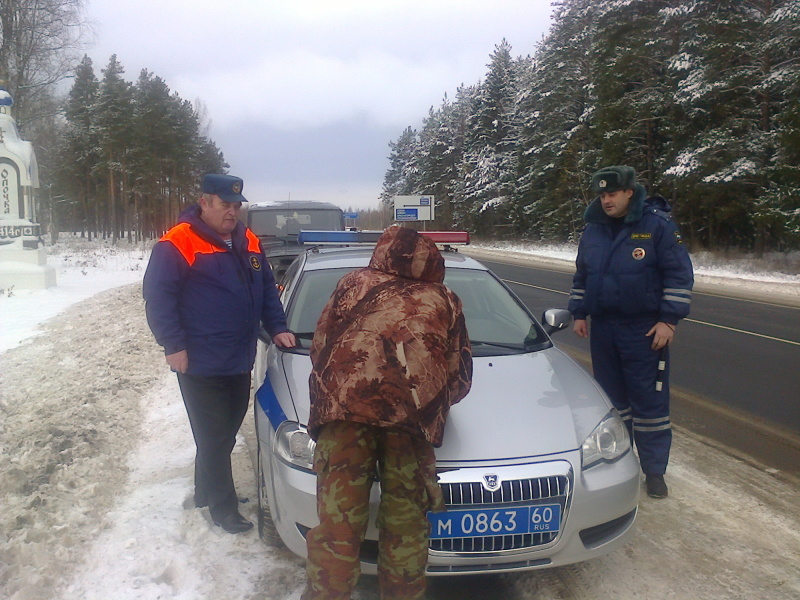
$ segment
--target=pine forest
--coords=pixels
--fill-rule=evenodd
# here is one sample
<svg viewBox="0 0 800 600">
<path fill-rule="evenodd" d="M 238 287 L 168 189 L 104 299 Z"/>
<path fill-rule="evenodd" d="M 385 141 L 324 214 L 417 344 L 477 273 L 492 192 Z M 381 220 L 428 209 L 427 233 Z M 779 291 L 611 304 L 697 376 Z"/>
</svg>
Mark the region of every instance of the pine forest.
<svg viewBox="0 0 800 600">
<path fill-rule="evenodd" d="M 420 129 L 406 128 L 390 145 L 390 165 L 384 180 L 382 198 L 388 205 L 394 195 L 430 194 L 436 198 L 438 227 L 462 227 L 478 235 L 499 238 L 561 241 L 576 240 L 582 230 L 584 209 L 592 199 L 589 184 L 592 174 L 606 165 L 632 165 L 649 193 L 668 198 L 690 248 L 726 251 L 782 251 L 800 248 L 800 0 L 561 0 L 553 3 L 555 13 L 549 34 L 537 44 L 534 56 L 514 57 L 506 40 L 496 46 L 481 82 L 461 86 L 453 98 L 445 97 L 440 106 L 431 108 Z"/>
</svg>

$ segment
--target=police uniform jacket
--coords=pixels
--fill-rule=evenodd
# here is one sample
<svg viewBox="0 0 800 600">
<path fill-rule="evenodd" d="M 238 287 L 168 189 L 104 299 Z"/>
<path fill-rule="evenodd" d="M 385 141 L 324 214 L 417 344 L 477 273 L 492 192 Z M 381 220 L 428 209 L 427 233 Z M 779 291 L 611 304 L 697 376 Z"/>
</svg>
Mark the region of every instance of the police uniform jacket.
<svg viewBox="0 0 800 600">
<path fill-rule="evenodd" d="M 585 319 L 587 315 L 617 317 L 646 317 L 672 324 L 689 315 L 693 274 L 692 264 L 677 227 L 671 218 L 669 203 L 658 195 L 647 199 L 643 186 L 637 185 L 621 230 L 615 235 L 611 218 L 606 215 L 598 198 L 591 203 L 585 213 L 586 226 L 579 244 L 575 274 L 568 307 L 576 319 Z"/>
<path fill-rule="evenodd" d="M 240 222 L 232 233 L 233 251 L 200 217 L 200 205 L 193 205 L 182 214 L 177 225 L 168 231 L 154 247 L 143 281 L 143 292 L 148 323 L 156 339 L 167 355 L 186 350 L 188 354 L 188 374 L 206 376 L 246 374 L 253 368 L 260 320 L 268 333 L 273 336 L 288 330 L 272 272 L 266 260 L 258 238 Z"/>
</svg>

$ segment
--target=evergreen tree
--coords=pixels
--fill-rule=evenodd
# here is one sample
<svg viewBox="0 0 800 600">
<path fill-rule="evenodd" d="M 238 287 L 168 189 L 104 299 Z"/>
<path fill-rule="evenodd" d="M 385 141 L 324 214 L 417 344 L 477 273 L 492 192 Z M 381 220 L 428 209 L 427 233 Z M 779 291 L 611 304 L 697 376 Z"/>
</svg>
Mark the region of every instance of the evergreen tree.
<svg viewBox="0 0 800 600">
<path fill-rule="evenodd" d="M 171 156 L 177 151 L 178 145 L 172 130 L 171 113 L 172 98 L 170 90 L 165 81 L 144 69 L 141 73 L 134 89 L 134 124 L 131 148 L 132 185 L 134 197 L 134 213 L 144 221 L 138 229 L 150 236 L 156 236 L 166 226 L 168 219 L 163 201 L 164 193 L 169 184 L 167 175 L 170 171 Z"/>
<path fill-rule="evenodd" d="M 749 4 L 757 20 L 761 22 L 763 33 L 755 39 L 760 65 L 759 85 L 755 88 L 761 119 L 760 130 L 769 141 L 768 152 L 754 208 L 753 218 L 756 231 L 755 249 L 759 253 L 770 247 L 783 249 L 791 244 L 800 245 L 800 0 L 752 0 Z"/>
<path fill-rule="evenodd" d="M 450 102 L 446 95 L 440 109 L 431 109 L 419 135 L 419 158 L 418 162 L 420 193 L 431 194 L 436 200 L 436 207 L 434 227 L 445 229 L 453 228 L 462 217 L 454 204 L 465 138 L 467 109 L 470 96 L 474 90 L 461 86 L 457 91 L 455 102 Z"/>
<path fill-rule="evenodd" d="M 586 182 L 599 161 L 598 145 L 592 130 L 593 116 L 597 109 L 597 99 L 592 82 L 596 11 L 593 0 L 569 0 L 558 4 L 554 13 L 551 33 L 538 47 L 535 57 L 524 71 L 520 101 L 521 121 L 521 158 L 518 195 L 525 218 L 522 233 L 536 239 L 558 239 L 565 236 L 575 240 L 583 225 L 583 212 L 590 199 Z"/>
<path fill-rule="evenodd" d="M 587 182 L 592 172 L 605 165 L 623 163 L 635 166 L 650 192 L 667 196 L 690 244 L 715 249 L 737 248 L 761 250 L 800 248 L 800 0 L 560 0 L 554 3 L 553 27 L 532 58 L 513 59 L 504 40 L 490 57 L 486 78 L 458 100 L 430 110 L 422 130 L 395 146 L 385 188 L 432 193 L 448 204 L 454 223 L 483 235 L 502 229 L 534 238 L 576 239 L 582 228 L 582 213 L 590 199 Z"/>
<path fill-rule="evenodd" d="M 77 228 L 91 239 L 100 217 L 96 214 L 95 193 L 97 186 L 96 168 L 99 160 L 99 146 L 94 125 L 94 113 L 99 86 L 93 67 L 92 59 L 85 55 L 75 71 L 74 83 L 67 97 L 64 113 L 67 122 L 58 161 L 57 177 L 59 189 L 63 193 L 65 202 L 73 208 L 70 215 L 72 229 Z"/>
<path fill-rule="evenodd" d="M 418 145 L 417 133 L 413 128 L 407 127 L 396 141 L 389 143 L 390 152 L 389 159 L 390 165 L 385 177 L 380 197 L 383 203 L 391 207 L 392 197 L 399 195 L 411 195 L 417 191 L 417 180 L 416 153 Z"/>
<path fill-rule="evenodd" d="M 514 183 L 517 177 L 518 155 L 518 134 L 516 102 L 517 67 L 511 55 L 511 47 L 504 39 L 496 48 L 490 58 L 489 69 L 485 82 L 477 86 L 471 112 L 467 120 L 467 130 L 462 165 L 463 186 L 460 195 L 465 209 L 466 225 L 479 233 L 485 233 L 494 228 L 497 219 L 503 219 L 495 214 L 507 212 L 514 199 Z"/>
<path fill-rule="evenodd" d="M 107 66 L 103 71 L 103 77 L 99 86 L 96 107 L 95 122 L 100 160 L 97 167 L 104 179 L 104 187 L 107 193 L 107 226 L 102 233 L 110 235 L 115 243 L 124 227 L 125 210 L 126 182 L 129 172 L 129 143 L 133 136 L 133 95 L 131 85 L 121 77 L 125 70 L 117 59 L 116 55 L 112 55 Z"/>
</svg>

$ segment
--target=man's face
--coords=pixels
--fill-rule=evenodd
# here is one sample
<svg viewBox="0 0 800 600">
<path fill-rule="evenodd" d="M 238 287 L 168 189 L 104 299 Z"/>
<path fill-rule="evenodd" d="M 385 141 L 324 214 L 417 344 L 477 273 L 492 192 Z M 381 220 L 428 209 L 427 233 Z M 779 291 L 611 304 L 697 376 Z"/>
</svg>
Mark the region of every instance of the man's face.
<svg viewBox="0 0 800 600">
<path fill-rule="evenodd" d="M 625 216 L 628 212 L 629 205 L 633 194 L 633 190 L 619 190 L 612 192 L 603 192 L 600 197 L 602 208 L 609 217 L 614 218 L 619 218 Z"/>
<path fill-rule="evenodd" d="M 212 195 L 208 197 L 203 196 L 200 201 L 202 220 L 217 233 L 225 239 L 229 236 L 236 226 L 241 208 L 241 202 L 230 203 L 223 200 L 217 195 Z"/>
</svg>

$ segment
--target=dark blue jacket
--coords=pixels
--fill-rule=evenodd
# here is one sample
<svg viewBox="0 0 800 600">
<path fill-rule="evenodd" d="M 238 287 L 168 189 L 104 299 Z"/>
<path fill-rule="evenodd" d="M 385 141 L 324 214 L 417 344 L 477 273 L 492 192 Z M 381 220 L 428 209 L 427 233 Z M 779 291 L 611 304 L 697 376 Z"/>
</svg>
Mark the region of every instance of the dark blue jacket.
<svg viewBox="0 0 800 600">
<path fill-rule="evenodd" d="M 200 205 L 192 205 L 180 216 L 178 224 L 165 234 L 153 249 L 143 282 L 143 292 L 148 323 L 156 339 L 167 355 L 183 350 L 188 352 L 188 374 L 207 376 L 243 374 L 253 368 L 260 321 L 271 336 L 288 330 L 272 272 L 265 258 L 258 238 L 239 222 L 232 233 L 233 250 L 229 249 L 221 237 L 200 219 Z"/>
<path fill-rule="evenodd" d="M 643 186 L 637 185 L 621 230 L 613 237 L 612 219 L 605 214 L 598 197 L 591 203 L 585 213 L 586 226 L 579 244 L 575 274 L 568 307 L 576 319 L 585 319 L 587 315 L 603 316 L 647 317 L 674 325 L 689 314 L 693 281 L 693 267 L 677 227 L 671 218 L 669 203 L 658 195 L 647 199 Z"/>
</svg>

